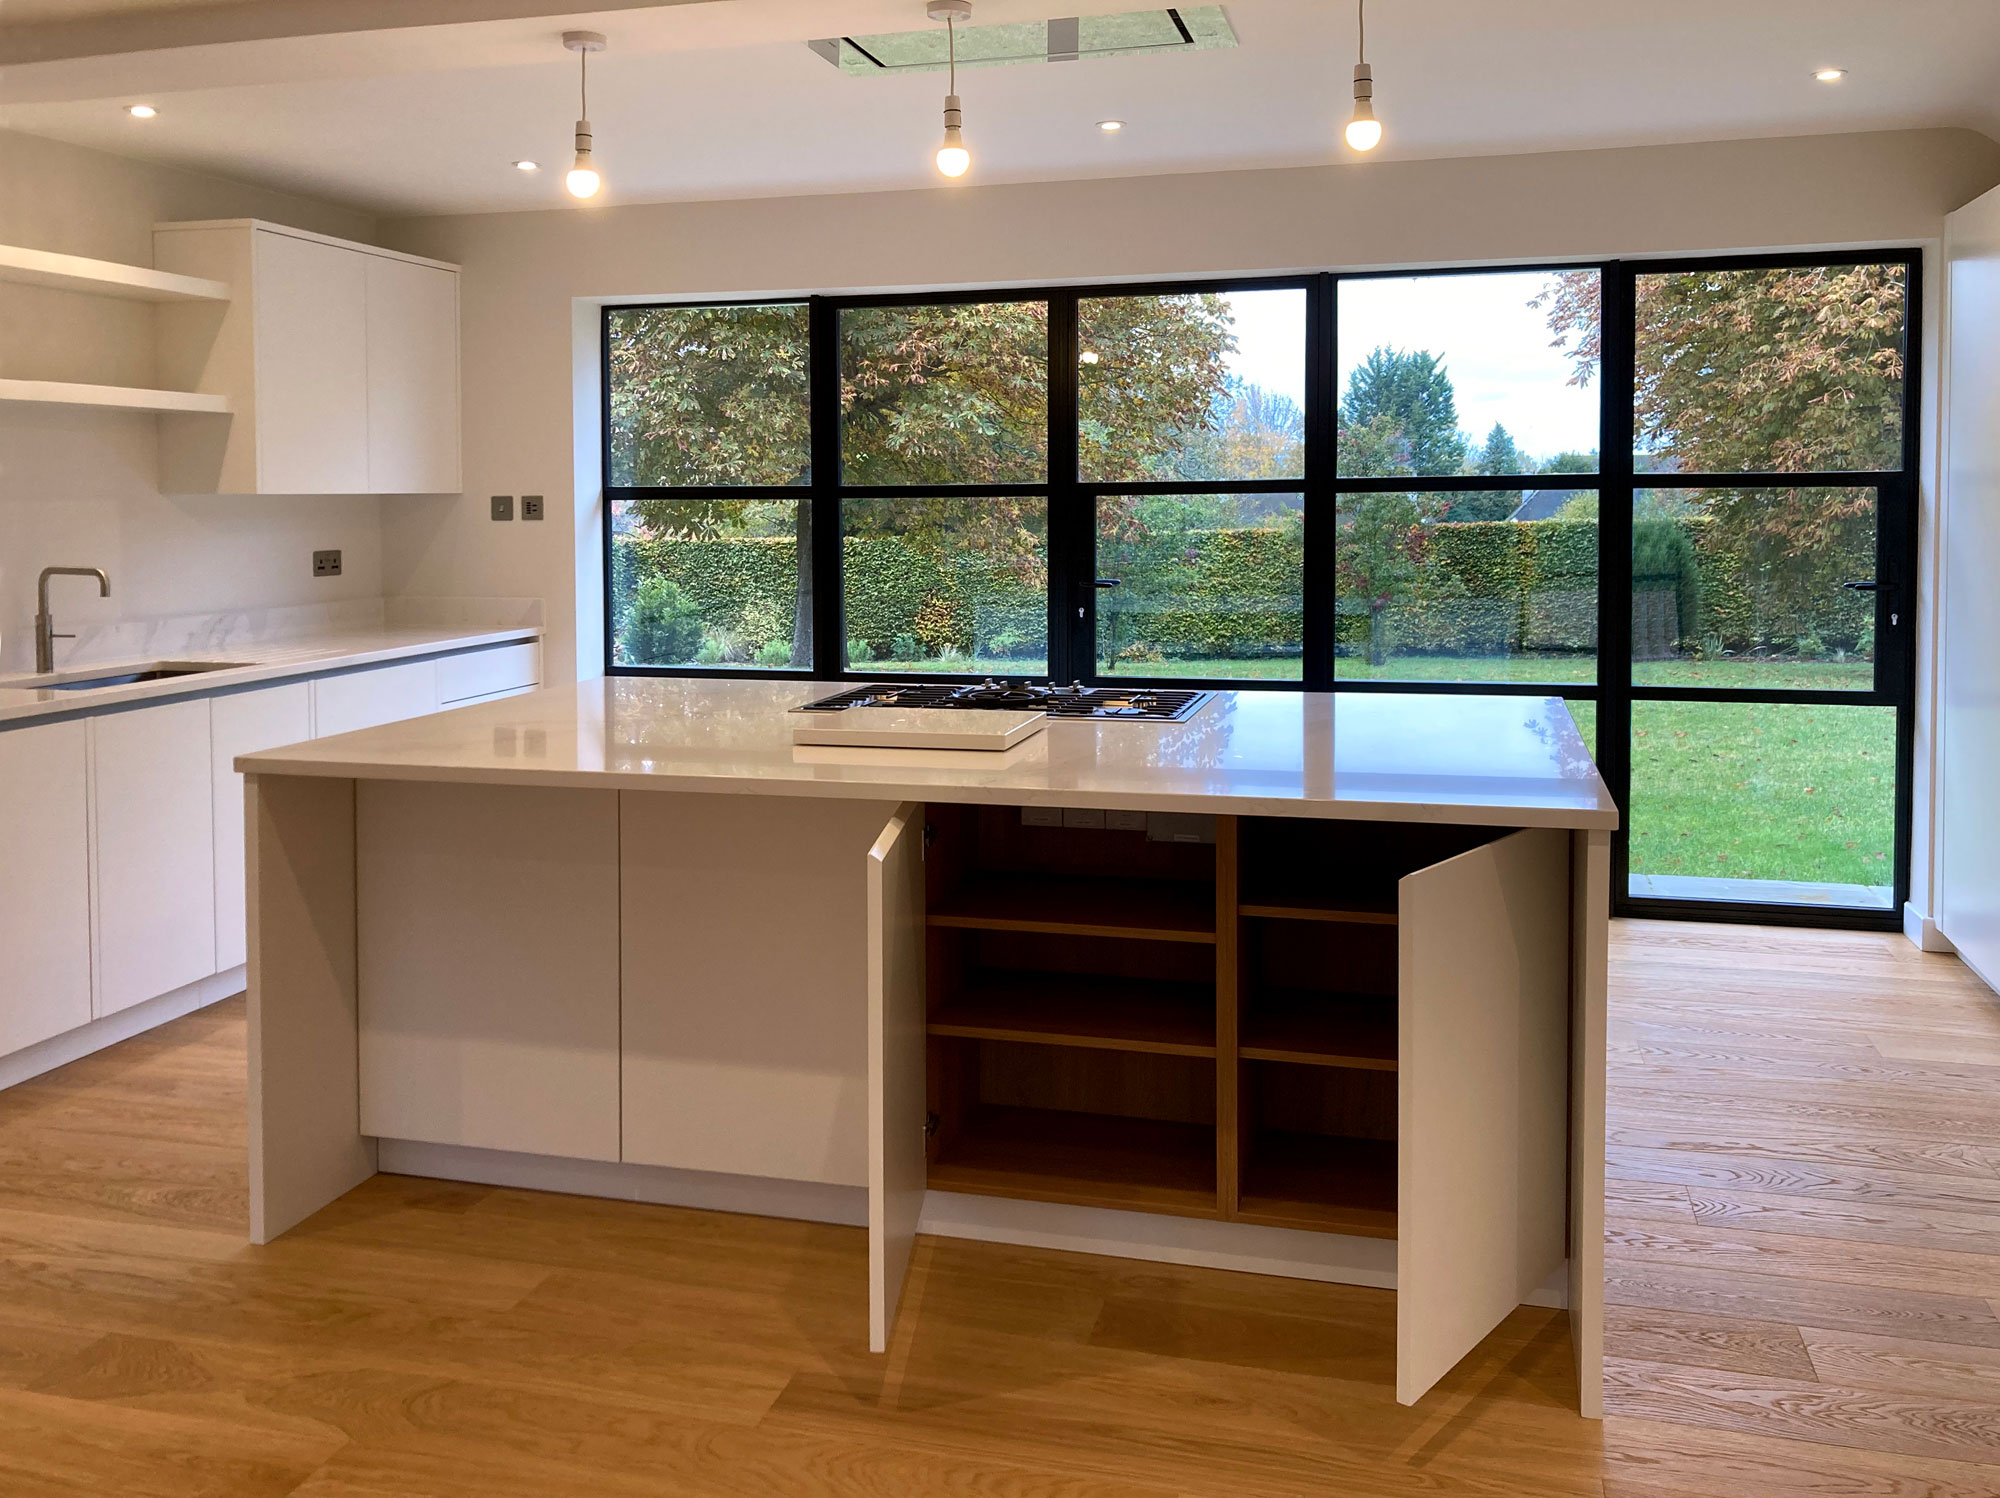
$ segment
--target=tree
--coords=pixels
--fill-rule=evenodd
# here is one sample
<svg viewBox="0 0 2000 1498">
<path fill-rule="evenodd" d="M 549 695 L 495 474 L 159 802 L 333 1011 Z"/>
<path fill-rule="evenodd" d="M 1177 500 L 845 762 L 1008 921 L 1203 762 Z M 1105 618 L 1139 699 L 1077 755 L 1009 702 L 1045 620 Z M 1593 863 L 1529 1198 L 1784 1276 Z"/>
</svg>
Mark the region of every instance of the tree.
<svg viewBox="0 0 2000 1498">
<path fill-rule="evenodd" d="M 1485 442 L 1469 459 L 1472 471 L 1481 474 L 1499 476 L 1530 474 L 1535 471 L 1534 461 L 1521 451 L 1504 425 L 1496 421 Z M 1517 490 L 1471 491 L 1447 496 L 1446 518 L 1455 521 L 1504 521 L 1520 507 L 1522 491 Z"/>
<path fill-rule="evenodd" d="M 1363 601 L 1370 612 L 1370 664 L 1381 665 L 1386 658 L 1388 643 L 1384 621 L 1386 609 L 1413 596 L 1420 569 L 1419 509 L 1413 499 L 1404 494 L 1376 493 L 1344 496 L 1338 517 L 1338 540 L 1335 550 L 1336 597 Z"/>
<path fill-rule="evenodd" d="M 1426 351 L 1405 352 L 1378 346 L 1351 374 L 1339 407 L 1339 473 L 1344 476 L 1438 476 L 1459 474 L 1466 458 L 1466 442 L 1459 430 L 1452 382 L 1440 359 Z"/>
</svg>

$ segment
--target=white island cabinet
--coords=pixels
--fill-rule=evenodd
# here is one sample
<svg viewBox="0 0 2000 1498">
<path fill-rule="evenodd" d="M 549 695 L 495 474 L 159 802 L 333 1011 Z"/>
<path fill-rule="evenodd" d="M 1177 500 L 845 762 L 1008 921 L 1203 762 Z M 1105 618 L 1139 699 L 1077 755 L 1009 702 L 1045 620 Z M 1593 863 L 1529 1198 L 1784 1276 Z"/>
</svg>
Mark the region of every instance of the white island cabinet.
<svg viewBox="0 0 2000 1498">
<path fill-rule="evenodd" d="M 1394 1288 L 1396 1396 L 1416 1403 L 1520 1303 L 1567 1307 L 1582 1414 L 1601 1414 L 1604 1007 L 1609 835 L 1618 815 L 1559 699 L 1220 693 L 1185 724 L 1063 721 L 1004 753 L 795 747 L 786 709 L 827 689 L 817 684 L 613 679 L 554 689 L 246 758 L 251 824 L 251 1237 L 263 1243 L 379 1170 L 867 1225 L 867 1315 L 852 1336 L 885 1351 L 917 1234 L 969 1237 Z"/>
<path fill-rule="evenodd" d="M 211 760 L 215 886 L 216 971 L 242 966 L 247 961 L 244 841 L 243 782 L 233 763 L 238 756 L 312 738 L 311 683 L 293 682 L 251 691 L 221 695 L 211 699 Z"/>
</svg>

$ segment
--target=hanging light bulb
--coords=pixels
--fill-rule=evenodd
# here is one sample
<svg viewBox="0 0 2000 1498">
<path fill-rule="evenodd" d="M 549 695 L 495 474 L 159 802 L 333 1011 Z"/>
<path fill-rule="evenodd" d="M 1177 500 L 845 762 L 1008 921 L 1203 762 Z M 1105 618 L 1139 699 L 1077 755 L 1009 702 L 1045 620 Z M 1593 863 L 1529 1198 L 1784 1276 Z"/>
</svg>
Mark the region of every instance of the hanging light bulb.
<svg viewBox="0 0 2000 1498">
<path fill-rule="evenodd" d="M 1344 131 L 1346 143 L 1356 152 L 1365 152 L 1375 149 L 1382 137 L 1382 126 L 1374 115 L 1372 70 L 1365 60 L 1365 0 L 1357 0 L 1358 46 L 1358 60 L 1353 73 L 1354 112 Z"/>
<path fill-rule="evenodd" d="M 971 0 L 930 0 L 926 13 L 931 20 L 943 20 L 947 26 L 949 82 L 944 108 L 944 136 L 934 158 L 939 173 L 950 179 L 961 178 L 969 169 L 971 157 L 963 142 L 961 101 L 956 92 L 955 73 L 955 23 L 971 17 Z"/>
<path fill-rule="evenodd" d="M 589 53 L 605 51 L 607 43 L 603 34 L 583 31 L 572 31 L 563 33 L 563 42 L 567 49 L 578 53 L 580 66 L 580 115 L 575 128 L 575 160 L 565 179 L 565 186 L 571 195 L 579 199 L 590 199 L 601 189 L 601 176 L 594 164 L 592 128 L 588 116 L 587 85 L 587 61 Z"/>
</svg>

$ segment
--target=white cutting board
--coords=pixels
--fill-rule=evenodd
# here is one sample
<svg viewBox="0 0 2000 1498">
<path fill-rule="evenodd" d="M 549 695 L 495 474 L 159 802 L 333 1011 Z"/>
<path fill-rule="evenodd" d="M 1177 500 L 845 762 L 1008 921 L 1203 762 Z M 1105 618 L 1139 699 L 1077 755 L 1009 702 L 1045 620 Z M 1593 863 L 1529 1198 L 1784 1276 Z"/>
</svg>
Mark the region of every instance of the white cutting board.
<svg viewBox="0 0 2000 1498">
<path fill-rule="evenodd" d="M 796 714 L 792 742 L 801 745 L 839 745 L 865 747 L 953 749 L 1003 751 L 1040 732 L 1048 720 L 1043 712 L 970 709 L 860 707 L 834 712 Z"/>
</svg>

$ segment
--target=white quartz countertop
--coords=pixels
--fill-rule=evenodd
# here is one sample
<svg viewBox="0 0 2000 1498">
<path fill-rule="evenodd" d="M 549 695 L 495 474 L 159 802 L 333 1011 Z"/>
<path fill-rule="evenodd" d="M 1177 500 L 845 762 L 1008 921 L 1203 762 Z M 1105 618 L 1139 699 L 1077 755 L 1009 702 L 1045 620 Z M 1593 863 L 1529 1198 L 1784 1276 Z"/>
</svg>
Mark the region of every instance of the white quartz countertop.
<svg viewBox="0 0 2000 1498">
<path fill-rule="evenodd" d="M 236 764 L 244 772 L 351 778 L 709 792 L 1604 829 L 1617 826 L 1618 812 L 1560 698 L 1384 693 L 1221 692 L 1187 723 L 1057 721 L 1005 752 L 794 746 L 788 709 L 851 684 L 625 677 L 600 679 L 243 757 Z"/>
<path fill-rule="evenodd" d="M 229 662 L 228 668 L 118 686 L 83 690 L 59 690 L 39 685 L 35 675 L 0 675 L 0 723 L 92 711 L 430 655 L 540 638 L 539 625 L 488 629 L 375 627 L 263 642 L 249 642 L 222 650 L 182 650 L 143 660 L 91 662 L 85 665 L 63 664 L 56 677 L 113 675 L 163 661 L 187 663 Z"/>
</svg>

